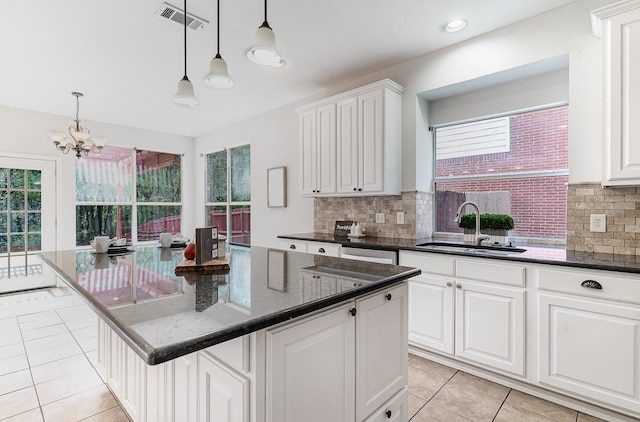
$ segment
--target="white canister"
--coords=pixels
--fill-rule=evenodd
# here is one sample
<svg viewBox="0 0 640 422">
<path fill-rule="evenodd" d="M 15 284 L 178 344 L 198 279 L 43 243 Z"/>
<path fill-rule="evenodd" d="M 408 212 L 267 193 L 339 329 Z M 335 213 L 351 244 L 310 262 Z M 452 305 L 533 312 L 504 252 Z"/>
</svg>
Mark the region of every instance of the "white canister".
<svg viewBox="0 0 640 422">
<path fill-rule="evenodd" d="M 111 240 L 108 236 L 96 236 L 91 243 L 91 244 L 95 249 L 96 253 L 106 253 L 108 250 Z"/>
<path fill-rule="evenodd" d="M 170 248 L 173 240 L 173 235 L 170 233 L 161 233 L 160 236 L 160 243 L 162 248 Z"/>
</svg>

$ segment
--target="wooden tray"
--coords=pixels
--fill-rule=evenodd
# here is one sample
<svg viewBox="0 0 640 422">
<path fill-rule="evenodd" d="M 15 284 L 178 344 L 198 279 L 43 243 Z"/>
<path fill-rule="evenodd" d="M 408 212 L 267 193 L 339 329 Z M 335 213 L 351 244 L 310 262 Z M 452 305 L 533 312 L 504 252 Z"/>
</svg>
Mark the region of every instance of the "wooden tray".
<svg viewBox="0 0 640 422">
<path fill-rule="evenodd" d="M 197 265 L 195 260 L 183 260 L 175 269 L 175 274 L 179 276 L 191 274 L 223 274 L 229 272 L 230 269 L 231 255 L 226 253 L 225 257 L 214 259 L 206 262 L 200 265 Z"/>
</svg>

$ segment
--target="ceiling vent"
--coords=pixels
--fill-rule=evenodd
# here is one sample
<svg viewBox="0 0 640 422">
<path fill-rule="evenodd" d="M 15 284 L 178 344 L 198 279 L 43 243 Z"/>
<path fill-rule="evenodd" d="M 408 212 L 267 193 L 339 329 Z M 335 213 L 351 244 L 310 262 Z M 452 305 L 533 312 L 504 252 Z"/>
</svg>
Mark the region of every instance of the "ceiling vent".
<svg viewBox="0 0 640 422">
<path fill-rule="evenodd" d="M 163 3 L 156 12 L 156 16 L 157 15 L 180 24 L 181 26 L 184 25 L 184 12 L 183 10 L 172 5 L 167 3 Z M 190 13 L 187 13 L 187 27 L 193 30 L 203 29 L 209 22 Z"/>
</svg>

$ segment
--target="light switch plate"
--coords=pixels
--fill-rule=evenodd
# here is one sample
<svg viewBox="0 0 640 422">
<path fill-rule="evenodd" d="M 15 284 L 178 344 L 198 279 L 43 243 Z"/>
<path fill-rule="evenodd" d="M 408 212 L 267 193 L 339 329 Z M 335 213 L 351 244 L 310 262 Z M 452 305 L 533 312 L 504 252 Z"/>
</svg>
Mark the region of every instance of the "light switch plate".
<svg viewBox="0 0 640 422">
<path fill-rule="evenodd" d="M 376 223 L 380 224 L 384 224 L 385 222 L 385 214 L 383 213 L 376 213 Z"/>
<path fill-rule="evenodd" d="M 591 214 L 590 217 L 590 231 L 593 232 L 606 232 L 606 214 Z"/>
<path fill-rule="evenodd" d="M 397 224 L 404 224 L 404 212 L 397 212 Z"/>
</svg>

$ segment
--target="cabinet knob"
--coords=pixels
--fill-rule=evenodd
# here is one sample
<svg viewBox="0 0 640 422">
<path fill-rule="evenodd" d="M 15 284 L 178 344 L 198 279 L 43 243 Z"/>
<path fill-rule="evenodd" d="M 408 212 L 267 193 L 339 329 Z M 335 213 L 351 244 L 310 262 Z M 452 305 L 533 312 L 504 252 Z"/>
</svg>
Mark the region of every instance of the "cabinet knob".
<svg viewBox="0 0 640 422">
<path fill-rule="evenodd" d="M 392 416 L 392 412 L 391 410 L 387 410 L 385 413 L 386 416 L 389 420 Z"/>
<path fill-rule="evenodd" d="M 358 191 L 362 191 L 362 188 L 359 188 Z"/>
<path fill-rule="evenodd" d="M 297 247 L 293 244 L 291 244 L 289 248 L 293 250 L 297 249 L 295 248 Z"/>
<path fill-rule="evenodd" d="M 602 285 L 598 282 L 594 280 L 586 280 L 581 283 L 581 285 L 582 287 L 594 289 L 602 290 Z"/>
<path fill-rule="evenodd" d="M 352 316 L 356 316 L 357 312 L 357 310 L 355 307 L 353 308 L 348 312 L 350 312 Z"/>
<path fill-rule="evenodd" d="M 354 187 L 353 190 L 356 191 L 357 191 L 357 188 Z"/>
<path fill-rule="evenodd" d="M 392 299 L 392 295 L 389 293 L 385 296 L 388 301 L 390 301 Z"/>
<path fill-rule="evenodd" d="M 461 289 L 462 288 L 461 284 L 457 283 L 459 284 L 456 284 L 456 288 Z"/>
<path fill-rule="evenodd" d="M 318 251 L 320 253 L 325 253 L 325 249 L 323 248 L 319 248 Z"/>
<path fill-rule="evenodd" d="M 452 283 L 451 282 L 447 282 L 446 285 L 447 287 L 451 287 L 452 285 Z"/>
</svg>

